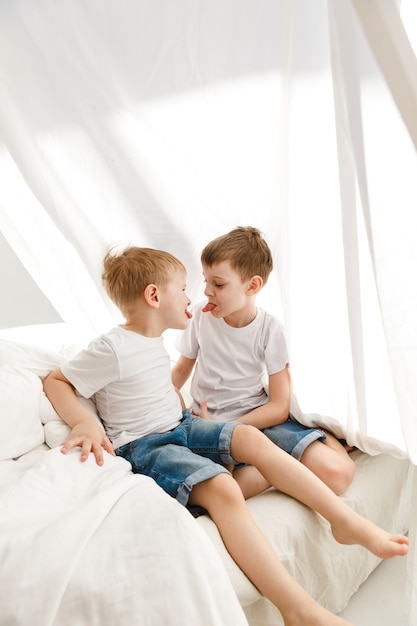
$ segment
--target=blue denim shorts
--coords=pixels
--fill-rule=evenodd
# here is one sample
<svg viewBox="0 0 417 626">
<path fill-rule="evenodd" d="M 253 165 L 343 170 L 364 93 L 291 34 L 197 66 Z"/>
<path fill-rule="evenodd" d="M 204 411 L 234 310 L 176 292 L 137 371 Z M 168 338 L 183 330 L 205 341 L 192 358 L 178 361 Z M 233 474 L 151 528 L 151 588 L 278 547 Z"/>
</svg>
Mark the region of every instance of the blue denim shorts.
<svg viewBox="0 0 417 626">
<path fill-rule="evenodd" d="M 323 442 L 327 439 L 324 430 L 305 427 L 290 416 L 286 422 L 269 428 L 263 429 L 264 434 L 279 447 L 288 453 L 299 461 L 307 447 L 317 439 Z"/>
<path fill-rule="evenodd" d="M 234 428 L 239 425 L 236 421 L 224 423 L 192 417 L 188 409 L 183 412 L 183 418 L 180 424 L 169 432 L 158 434 L 151 434 L 123 445 L 115 450 L 116 455 L 121 456 L 130 462 L 134 473 L 144 474 L 154 479 L 161 488 L 184 505 L 188 503 L 189 496 L 194 486 L 221 473 L 229 473 L 224 464 L 237 464 L 230 454 L 231 437 Z"/>
</svg>

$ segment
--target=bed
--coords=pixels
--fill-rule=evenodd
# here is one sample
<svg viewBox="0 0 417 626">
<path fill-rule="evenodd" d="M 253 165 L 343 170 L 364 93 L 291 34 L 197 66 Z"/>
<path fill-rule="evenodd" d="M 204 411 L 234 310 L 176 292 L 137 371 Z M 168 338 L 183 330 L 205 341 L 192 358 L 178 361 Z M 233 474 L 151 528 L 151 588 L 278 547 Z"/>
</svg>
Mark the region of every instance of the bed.
<svg viewBox="0 0 417 626">
<path fill-rule="evenodd" d="M 57 416 L 42 390 L 42 378 L 52 369 L 61 364 L 67 355 L 14 341 L 0 340 L 0 420 L 2 432 L 0 447 L 0 611 L 2 626 L 25 626 L 36 622 L 46 626 L 64 626 L 70 622 L 82 626 L 109 626 L 139 623 L 143 626 L 189 624 L 271 626 L 283 623 L 279 613 L 253 586 L 227 553 L 215 525 L 207 515 L 194 516 L 158 488 L 151 479 L 132 474 L 126 461 L 106 454 L 104 467 L 98 467 L 92 457 L 86 464 L 79 463 L 79 453 L 76 449 L 64 457 L 58 448 L 70 430 Z M 379 560 L 361 547 L 340 545 L 335 542 L 325 520 L 298 502 L 273 489 L 247 501 L 251 512 L 290 572 L 319 602 L 335 613 L 343 610 L 352 595 L 378 565 Z M 405 533 L 408 528 L 410 493 L 410 462 L 385 454 L 370 455 L 357 450 L 353 454 L 357 468 L 354 481 L 343 497 L 352 507 L 388 530 Z M 95 409 L 92 401 L 83 400 L 94 415 Z"/>
</svg>

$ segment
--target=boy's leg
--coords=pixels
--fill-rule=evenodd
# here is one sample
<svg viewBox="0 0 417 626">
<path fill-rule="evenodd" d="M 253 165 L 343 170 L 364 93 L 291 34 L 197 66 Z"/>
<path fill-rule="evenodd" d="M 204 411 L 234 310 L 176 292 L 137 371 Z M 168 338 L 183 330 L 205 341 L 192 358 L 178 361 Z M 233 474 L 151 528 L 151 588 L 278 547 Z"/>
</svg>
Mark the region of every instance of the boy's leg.
<svg viewBox="0 0 417 626">
<path fill-rule="evenodd" d="M 303 452 L 300 461 L 315 474 L 338 495 L 344 493 L 353 480 L 355 469 L 354 462 L 340 442 L 330 433 L 326 432 L 326 441 L 315 440 L 308 445 Z M 233 475 L 240 486 L 245 499 L 252 497 L 267 490 L 271 485 L 254 466 L 245 466 L 235 469 Z"/>
<path fill-rule="evenodd" d="M 272 486 L 302 502 L 325 517 L 331 525 L 333 534 L 336 540 L 341 543 L 348 544 L 356 543 L 362 545 L 381 558 L 388 558 L 398 555 L 405 555 L 408 550 L 408 538 L 403 535 L 395 535 L 388 533 L 355 512 L 349 507 L 337 496 L 312 472 L 269 440 L 262 432 L 251 426 L 240 425 L 232 432 L 231 445 L 231 454 L 237 463 L 248 463 L 255 466 Z"/>
<path fill-rule="evenodd" d="M 262 493 L 272 486 L 261 473 L 257 468 L 251 465 L 246 465 L 236 468 L 233 472 L 233 477 L 239 485 L 245 500 Z"/>
<path fill-rule="evenodd" d="M 315 441 L 308 446 L 301 457 L 301 463 L 307 467 L 315 474 L 337 494 L 340 495 L 346 491 L 353 479 L 355 471 L 355 466 L 354 462 L 340 442 L 330 433 L 326 432 L 327 436 L 325 442 Z"/>
<path fill-rule="evenodd" d="M 286 422 L 267 428 L 262 431 L 271 441 L 305 465 L 336 493 L 340 495 L 346 490 L 354 477 L 355 465 L 345 449 L 333 435 L 321 428 L 307 427 L 301 424 L 291 416 Z"/>
<path fill-rule="evenodd" d="M 234 560 L 263 595 L 276 605 L 282 614 L 286 626 L 311 626 L 319 624 L 323 626 L 345 626 L 348 622 L 330 613 L 311 598 L 303 588 L 291 577 L 274 552 L 250 514 L 239 487 L 230 475 L 222 474 L 194 486 L 190 496 L 189 503 L 205 507 L 218 528 L 224 544 Z"/>
</svg>

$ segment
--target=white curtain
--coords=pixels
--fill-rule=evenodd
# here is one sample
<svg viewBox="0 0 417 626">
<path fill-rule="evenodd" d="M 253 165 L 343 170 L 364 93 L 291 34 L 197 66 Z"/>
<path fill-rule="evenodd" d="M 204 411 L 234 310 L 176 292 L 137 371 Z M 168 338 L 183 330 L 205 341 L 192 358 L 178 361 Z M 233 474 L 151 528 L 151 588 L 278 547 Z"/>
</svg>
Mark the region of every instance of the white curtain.
<svg viewBox="0 0 417 626">
<path fill-rule="evenodd" d="M 210 239 L 238 225 L 257 225 L 265 234 L 274 253 L 275 270 L 259 302 L 277 314 L 285 324 L 294 388 L 302 412 L 321 415 L 342 424 L 351 442 L 373 454 L 382 450 L 417 461 L 417 282 L 416 59 L 412 47 L 412 0 L 401 2 L 402 20 L 395 0 L 60 0 L 11 0 L 0 3 L 0 231 L 63 320 L 83 338 L 101 332 L 120 319 L 104 294 L 100 279 L 102 255 L 108 246 L 131 243 L 167 249 L 181 258 L 188 268 L 188 293 L 194 301 L 203 296 L 199 252 Z M 2 307 L 13 306 L 13 293 L 2 294 Z M 412 598 L 406 608 L 408 621 L 417 604 Z"/>
</svg>

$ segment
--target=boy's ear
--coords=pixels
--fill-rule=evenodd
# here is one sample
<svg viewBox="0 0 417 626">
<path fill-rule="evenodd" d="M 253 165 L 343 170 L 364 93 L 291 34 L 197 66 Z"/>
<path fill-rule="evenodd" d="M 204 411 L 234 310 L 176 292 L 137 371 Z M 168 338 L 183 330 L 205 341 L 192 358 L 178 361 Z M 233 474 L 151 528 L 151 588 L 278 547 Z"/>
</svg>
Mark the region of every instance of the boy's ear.
<svg viewBox="0 0 417 626">
<path fill-rule="evenodd" d="M 246 294 L 249 295 L 255 295 L 262 289 L 263 285 L 263 279 L 258 275 L 254 275 L 250 280 L 248 286 L 246 290 Z"/>
<path fill-rule="evenodd" d="M 148 305 L 157 308 L 159 307 L 160 298 L 159 297 L 159 292 L 158 287 L 154 284 L 148 284 L 144 291 L 144 298 Z"/>
</svg>

